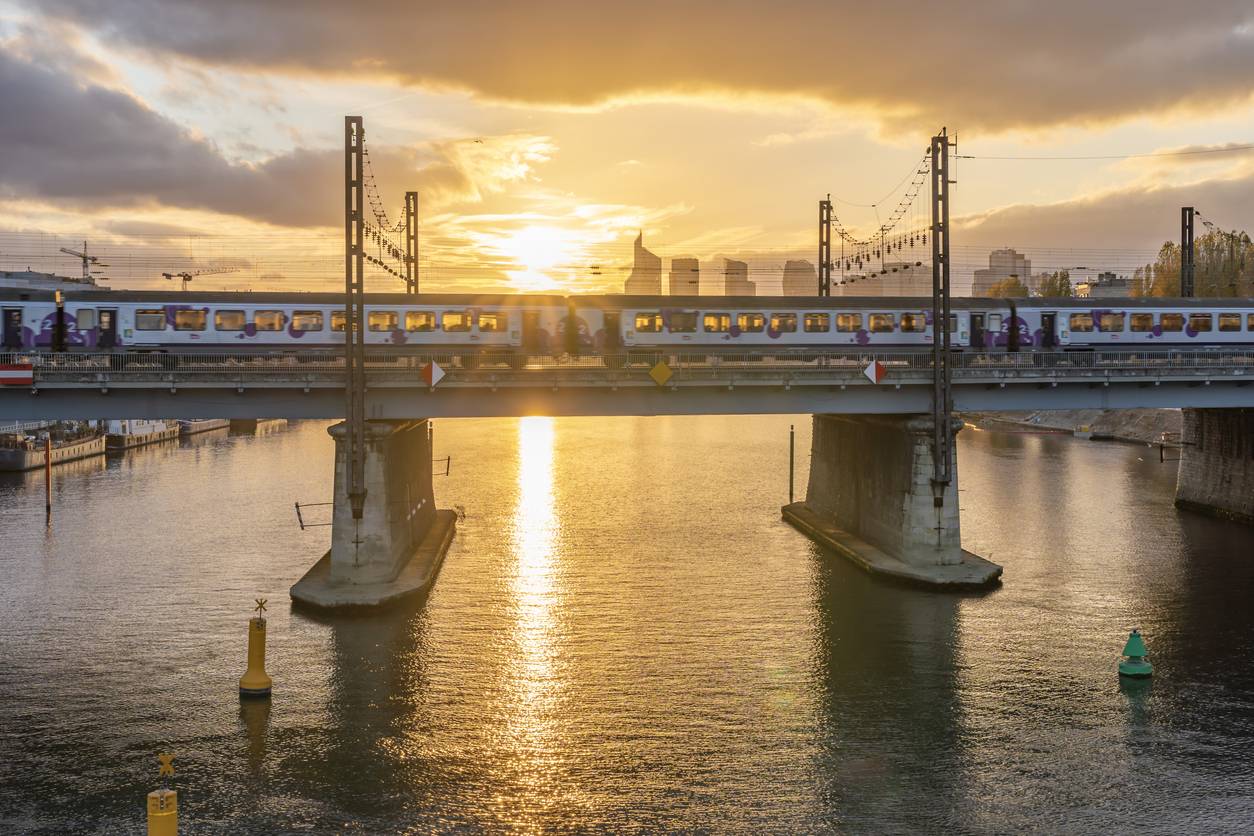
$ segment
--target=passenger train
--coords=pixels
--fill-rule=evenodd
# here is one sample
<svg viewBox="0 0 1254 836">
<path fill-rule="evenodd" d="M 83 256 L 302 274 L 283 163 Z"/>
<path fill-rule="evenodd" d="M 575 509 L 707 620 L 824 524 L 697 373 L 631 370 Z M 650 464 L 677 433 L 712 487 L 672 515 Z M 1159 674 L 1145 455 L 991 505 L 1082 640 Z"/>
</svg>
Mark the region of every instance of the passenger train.
<svg viewBox="0 0 1254 836">
<path fill-rule="evenodd" d="M 621 353 L 671 351 L 700 354 L 746 353 L 784 355 L 791 351 L 926 349 L 934 338 L 930 298 L 886 297 L 681 297 L 520 295 L 368 294 L 366 298 L 366 347 L 418 351 L 480 348 L 479 356 L 519 357 L 534 354 Z M 343 295 L 316 293 L 227 293 L 91 291 L 65 293 L 60 308 L 52 292 L 0 289 L 0 352 L 58 349 L 71 352 L 124 350 L 222 353 L 271 351 L 299 347 L 334 349 L 344 343 Z M 1254 347 L 1254 299 L 1024 299 L 954 298 L 949 326 L 951 347 L 956 350 L 995 351 Z"/>
</svg>

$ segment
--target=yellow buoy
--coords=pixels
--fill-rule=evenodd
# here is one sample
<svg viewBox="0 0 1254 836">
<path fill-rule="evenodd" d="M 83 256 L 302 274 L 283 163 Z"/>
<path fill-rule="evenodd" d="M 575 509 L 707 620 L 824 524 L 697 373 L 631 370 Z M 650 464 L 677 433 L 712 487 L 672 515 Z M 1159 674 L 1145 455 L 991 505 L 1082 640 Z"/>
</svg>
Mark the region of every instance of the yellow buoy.
<svg viewBox="0 0 1254 836">
<path fill-rule="evenodd" d="M 178 824 L 177 793 L 173 789 L 163 788 L 149 793 L 147 797 L 147 836 L 177 836 Z M 159 777 L 173 777 L 174 773 L 172 762 L 174 755 L 158 754 L 160 762 Z"/>
<path fill-rule="evenodd" d="M 240 680 L 239 687 L 241 697 L 266 697 L 271 696 L 272 680 L 265 670 L 266 620 L 262 614 L 266 608 L 266 599 L 257 599 L 257 615 L 249 620 L 247 668 Z"/>
</svg>

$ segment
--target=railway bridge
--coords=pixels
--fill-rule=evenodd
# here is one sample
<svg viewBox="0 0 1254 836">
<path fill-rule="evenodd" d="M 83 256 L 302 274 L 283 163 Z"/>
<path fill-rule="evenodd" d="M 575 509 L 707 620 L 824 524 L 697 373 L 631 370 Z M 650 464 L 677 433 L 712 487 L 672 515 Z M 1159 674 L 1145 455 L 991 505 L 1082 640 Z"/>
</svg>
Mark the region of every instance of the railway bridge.
<svg viewBox="0 0 1254 836">
<path fill-rule="evenodd" d="M 430 460 L 429 418 L 448 417 L 812 413 L 815 419 L 807 499 L 783 508 L 785 518 L 812 537 L 877 573 L 939 586 L 974 587 L 996 582 L 1001 568 L 961 549 L 956 477 L 938 493 L 932 481 L 932 354 L 924 351 L 807 350 L 712 354 L 666 351 L 503 358 L 481 350 L 394 350 L 365 352 L 366 512 L 356 519 L 348 509 L 343 425 L 331 428 L 338 447 L 332 549 L 292 591 L 295 599 L 322 606 L 376 603 L 429 586 L 453 530 L 452 512 L 436 511 L 430 467 L 413 465 Z M 1148 351 L 957 352 L 950 361 L 955 412 L 1099 408 L 1183 407 L 1185 428 L 1177 500 L 1180 506 L 1254 523 L 1254 350 L 1236 347 Z M 85 418 L 345 418 L 344 352 L 296 348 L 275 352 L 217 354 L 168 352 L 26 353 L 0 357 L 7 385 L 0 386 L 0 421 Z"/>
</svg>

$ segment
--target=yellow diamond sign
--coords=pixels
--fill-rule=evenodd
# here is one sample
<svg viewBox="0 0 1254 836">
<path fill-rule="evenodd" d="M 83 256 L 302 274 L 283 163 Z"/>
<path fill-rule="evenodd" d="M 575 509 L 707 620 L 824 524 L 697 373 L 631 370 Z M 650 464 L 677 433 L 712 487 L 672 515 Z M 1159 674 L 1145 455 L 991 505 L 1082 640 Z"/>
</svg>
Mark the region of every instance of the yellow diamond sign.
<svg viewBox="0 0 1254 836">
<path fill-rule="evenodd" d="M 649 372 L 649 376 L 660 386 L 664 385 L 673 377 L 673 370 L 663 361 L 659 361 Z"/>
</svg>

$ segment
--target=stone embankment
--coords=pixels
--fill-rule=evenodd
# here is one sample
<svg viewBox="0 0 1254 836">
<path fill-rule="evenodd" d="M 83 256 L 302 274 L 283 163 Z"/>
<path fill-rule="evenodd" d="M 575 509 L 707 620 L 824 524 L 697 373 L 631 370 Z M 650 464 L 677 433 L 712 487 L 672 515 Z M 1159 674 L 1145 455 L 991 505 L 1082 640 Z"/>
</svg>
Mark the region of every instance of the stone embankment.
<svg viewBox="0 0 1254 836">
<path fill-rule="evenodd" d="M 1028 428 L 1038 430 L 1077 433 L 1091 432 L 1093 439 L 1122 441 L 1136 443 L 1158 443 L 1166 432 L 1171 441 L 1179 440 L 1182 424 L 1181 409 L 1138 409 L 1116 410 L 1086 409 L 1025 412 L 1004 412 L 966 413 L 961 417 L 970 424 L 984 429 L 1013 431 Z"/>
</svg>

